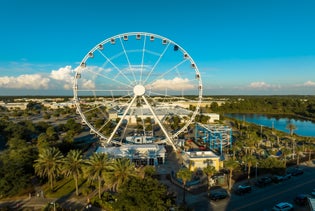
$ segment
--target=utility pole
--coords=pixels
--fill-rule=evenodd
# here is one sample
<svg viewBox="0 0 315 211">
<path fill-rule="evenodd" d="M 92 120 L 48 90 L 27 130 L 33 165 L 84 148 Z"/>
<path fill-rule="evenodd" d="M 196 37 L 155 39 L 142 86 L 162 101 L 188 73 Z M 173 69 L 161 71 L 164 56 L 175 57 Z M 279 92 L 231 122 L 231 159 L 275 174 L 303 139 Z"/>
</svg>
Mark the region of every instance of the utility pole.
<svg viewBox="0 0 315 211">
<path fill-rule="evenodd" d="M 256 163 L 255 176 L 257 182 L 257 166 L 258 162 L 256 162 Z"/>
</svg>

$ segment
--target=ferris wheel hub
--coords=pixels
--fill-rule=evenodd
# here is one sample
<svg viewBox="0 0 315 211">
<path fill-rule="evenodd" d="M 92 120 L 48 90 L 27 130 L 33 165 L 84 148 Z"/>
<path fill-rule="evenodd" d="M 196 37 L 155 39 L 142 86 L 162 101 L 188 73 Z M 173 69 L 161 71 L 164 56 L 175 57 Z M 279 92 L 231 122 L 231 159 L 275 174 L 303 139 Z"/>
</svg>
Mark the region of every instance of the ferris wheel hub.
<svg viewBox="0 0 315 211">
<path fill-rule="evenodd" d="M 140 96 L 144 95 L 145 91 L 145 87 L 144 86 L 139 84 L 140 85 L 136 85 L 133 90 L 133 91 L 136 96 Z"/>
</svg>

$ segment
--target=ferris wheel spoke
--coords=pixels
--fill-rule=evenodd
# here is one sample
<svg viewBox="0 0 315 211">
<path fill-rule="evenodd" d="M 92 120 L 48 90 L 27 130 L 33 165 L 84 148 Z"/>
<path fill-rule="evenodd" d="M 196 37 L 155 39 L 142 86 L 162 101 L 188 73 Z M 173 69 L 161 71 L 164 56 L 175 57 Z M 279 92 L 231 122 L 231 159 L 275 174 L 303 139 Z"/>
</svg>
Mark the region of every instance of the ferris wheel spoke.
<svg viewBox="0 0 315 211">
<path fill-rule="evenodd" d="M 144 101 L 146 105 L 147 105 L 155 120 L 157 122 L 164 134 L 167 138 L 167 140 L 172 146 L 175 151 L 177 150 L 171 138 L 161 122 L 155 113 L 151 106 L 143 94 L 142 98 Z"/>
<path fill-rule="evenodd" d="M 143 83 L 144 84 L 146 84 L 147 81 L 150 77 L 152 73 L 155 69 L 156 67 L 159 63 L 162 58 L 165 54 L 165 53 L 167 50 L 170 44 L 170 41 L 166 46 L 163 51 L 160 55 L 159 57 L 151 69 L 149 73 Z"/>
<path fill-rule="evenodd" d="M 98 130 L 97 128 L 97 132 L 100 133 L 104 127 L 110 123 L 111 121 L 111 120 L 109 117 L 108 119 L 103 125 L 102 124 Z"/>
<path fill-rule="evenodd" d="M 109 77 L 103 74 L 93 71 L 89 69 L 87 69 L 87 71 L 103 78 L 107 79 L 111 81 L 122 85 L 128 87 L 133 88 L 131 85 L 117 80 L 114 78 Z"/>
<path fill-rule="evenodd" d="M 147 83 L 148 84 L 152 84 L 157 81 L 161 79 L 163 79 L 164 76 L 170 73 L 175 70 L 176 70 L 177 66 L 178 67 L 187 61 L 188 60 L 182 60 L 182 61 L 178 63 L 171 68 L 166 71 L 162 74 L 157 77 L 153 80 Z"/>
<path fill-rule="evenodd" d="M 116 99 L 113 95 L 112 98 L 112 103 L 117 103 L 117 105 L 119 105 L 121 107 L 126 105 L 129 104 L 129 101 L 132 97 L 130 93 L 126 94 L 128 95 L 121 96 L 117 98 Z M 127 102 L 125 102 L 126 100 L 127 97 Z M 124 102 L 126 103 L 123 103 Z"/>
<path fill-rule="evenodd" d="M 150 96 L 150 97 L 154 95 L 156 96 L 169 97 L 174 97 L 172 95 L 168 95 L 167 92 L 167 90 L 165 90 L 165 93 L 153 91 L 149 91 L 151 92 L 149 93 L 145 96 Z"/>
<path fill-rule="evenodd" d="M 105 105 L 100 105 L 95 107 L 94 107 L 87 110 L 85 110 L 81 113 L 85 114 L 89 113 L 93 111 L 102 107 L 103 106 Z"/>
<path fill-rule="evenodd" d="M 121 38 L 120 36 L 119 40 L 120 38 L 120 42 L 125 56 L 128 63 L 129 70 L 133 69 L 131 67 L 131 65 L 128 54 L 127 53 L 125 47 Z M 134 84 L 136 82 L 136 78 L 134 73 L 132 70 L 133 80 L 134 78 Z"/>
<path fill-rule="evenodd" d="M 145 52 L 146 40 L 146 36 L 144 36 L 143 46 L 142 51 L 141 66 L 140 77 L 139 81 L 140 81 L 141 84 L 142 82 L 142 78 L 144 61 Z"/>
<path fill-rule="evenodd" d="M 117 67 L 102 51 L 98 50 L 99 52 L 106 60 L 107 61 L 117 70 L 119 74 L 117 75 L 121 75 L 128 81 L 132 84 L 132 81 L 129 79 L 130 78 L 125 75 L 127 74 L 124 74 L 122 70 Z"/>
<path fill-rule="evenodd" d="M 136 100 L 137 96 L 135 95 L 124 112 L 122 117 L 120 119 L 116 126 L 112 132 L 110 136 L 107 141 L 107 144 L 112 141 L 112 140 L 118 129 L 122 123 L 125 118 L 125 117 L 129 111 L 135 100 Z"/>
<path fill-rule="evenodd" d="M 77 89 L 77 91 L 82 92 L 113 92 L 111 91 L 118 92 L 129 92 L 132 90 L 115 90 L 109 89 L 111 90 L 105 89 Z"/>
</svg>

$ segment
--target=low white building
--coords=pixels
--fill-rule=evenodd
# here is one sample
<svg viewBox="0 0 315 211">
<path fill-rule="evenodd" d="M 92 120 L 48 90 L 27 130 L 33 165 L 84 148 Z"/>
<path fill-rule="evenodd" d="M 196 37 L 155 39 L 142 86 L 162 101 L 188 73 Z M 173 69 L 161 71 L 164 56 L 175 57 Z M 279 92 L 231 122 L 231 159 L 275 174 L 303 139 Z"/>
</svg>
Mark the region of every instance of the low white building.
<svg viewBox="0 0 315 211">
<path fill-rule="evenodd" d="M 209 121 L 207 122 L 210 123 L 214 123 L 220 120 L 220 115 L 216 113 L 204 113 L 203 115 L 210 117 Z"/>
<path fill-rule="evenodd" d="M 44 104 L 42 105 L 51 109 L 56 109 L 68 107 L 70 108 L 74 108 L 75 106 L 76 105 L 72 102 L 64 102 L 60 103 L 54 102 L 45 102 L 41 103 Z"/>
<path fill-rule="evenodd" d="M 176 105 L 177 106 L 172 105 L 174 106 L 160 106 L 154 107 L 154 111 L 157 117 L 160 121 L 168 115 L 171 114 L 181 117 L 188 116 L 193 112 L 191 111 L 186 109 L 178 106 Z M 148 106 L 144 106 L 140 108 L 139 108 L 135 106 L 131 107 L 128 113 L 125 117 L 125 119 L 127 119 L 130 124 L 136 124 L 137 122 L 137 118 L 145 119 L 149 117 L 150 119 L 151 117 L 151 121 L 154 121 L 153 115 Z M 121 112 L 117 112 L 117 117 L 122 118 L 124 111 L 119 111 Z M 115 115 L 111 114 L 112 118 Z"/>
<path fill-rule="evenodd" d="M 0 102 L 0 106 L 6 107 L 7 109 L 12 110 L 16 109 L 25 110 L 27 107 L 28 103 L 26 102 L 22 103 L 24 102 L 18 103 L 8 103 Z"/>
<path fill-rule="evenodd" d="M 98 147 L 96 151 L 96 153 L 105 153 L 109 155 L 111 157 L 117 158 L 126 157 L 128 158 L 138 166 L 141 165 L 153 165 L 155 166 L 160 164 L 164 164 L 165 160 L 166 149 L 163 145 L 151 144 L 141 144 L 143 145 L 137 144 L 138 145 L 132 144 L 126 144 L 119 147 Z"/>
</svg>

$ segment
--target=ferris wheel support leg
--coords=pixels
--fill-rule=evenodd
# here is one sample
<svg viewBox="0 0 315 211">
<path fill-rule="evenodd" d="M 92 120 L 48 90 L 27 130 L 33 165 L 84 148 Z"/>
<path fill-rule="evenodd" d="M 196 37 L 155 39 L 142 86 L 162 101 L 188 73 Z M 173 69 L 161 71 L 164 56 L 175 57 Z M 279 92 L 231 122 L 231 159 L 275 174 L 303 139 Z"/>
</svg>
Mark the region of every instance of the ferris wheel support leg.
<svg viewBox="0 0 315 211">
<path fill-rule="evenodd" d="M 145 97 L 143 95 L 142 97 L 143 99 L 151 112 L 153 115 L 156 122 L 157 120 L 157 122 L 165 135 L 168 141 L 172 146 L 175 152 L 176 152 L 177 149 L 173 142 L 171 138 L 168 134 L 166 130 L 163 125 L 162 125 L 160 121 L 154 112 L 152 108 Z"/>
<path fill-rule="evenodd" d="M 131 102 L 129 104 L 122 117 L 119 121 L 118 123 L 111 134 L 106 143 L 108 144 L 108 143 L 112 141 L 112 139 L 114 136 L 119 127 L 127 114 L 134 102 L 137 97 L 136 95 L 135 95 Z"/>
</svg>

